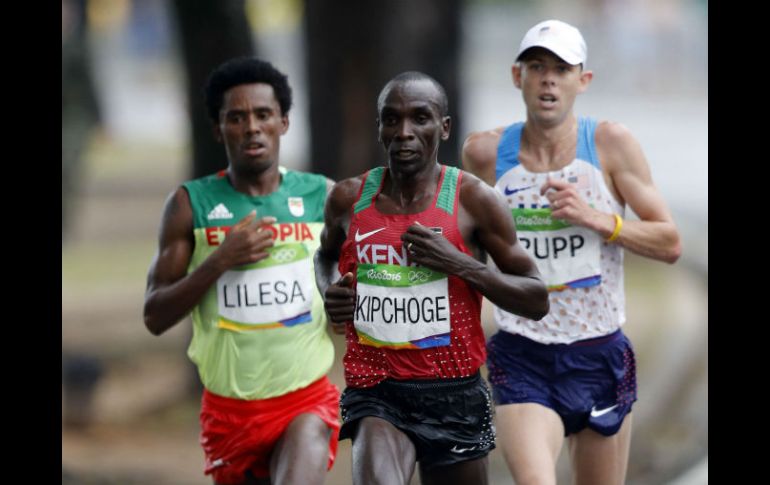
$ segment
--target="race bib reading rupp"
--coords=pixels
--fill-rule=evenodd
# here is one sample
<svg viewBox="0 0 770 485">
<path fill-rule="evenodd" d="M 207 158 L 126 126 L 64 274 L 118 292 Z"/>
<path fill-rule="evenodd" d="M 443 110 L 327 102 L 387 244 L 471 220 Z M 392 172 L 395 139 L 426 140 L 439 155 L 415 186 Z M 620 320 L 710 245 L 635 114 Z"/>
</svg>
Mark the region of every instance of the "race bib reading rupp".
<svg viewBox="0 0 770 485">
<path fill-rule="evenodd" d="M 550 208 L 531 209 L 515 208 L 512 211 L 519 240 L 529 255 L 533 257 L 549 291 L 559 291 L 569 288 L 578 288 L 598 285 L 601 281 L 600 256 L 600 241 L 594 232 L 587 228 L 571 225 L 564 221 L 552 217 Z"/>
<path fill-rule="evenodd" d="M 357 270 L 356 303 L 354 317 L 354 324 L 361 344 L 379 347 L 387 347 L 401 349 L 416 349 L 450 345 L 450 316 L 447 275 L 423 267 L 401 266 L 382 264 L 359 264 Z"/>
<path fill-rule="evenodd" d="M 217 281 L 217 294 L 219 318 L 218 326 L 232 330 L 252 330 L 296 325 L 311 322 L 311 307 L 314 289 L 312 268 L 308 251 L 303 243 L 291 243 L 273 247 L 267 251 L 271 254 L 266 259 L 225 272 Z"/>
</svg>

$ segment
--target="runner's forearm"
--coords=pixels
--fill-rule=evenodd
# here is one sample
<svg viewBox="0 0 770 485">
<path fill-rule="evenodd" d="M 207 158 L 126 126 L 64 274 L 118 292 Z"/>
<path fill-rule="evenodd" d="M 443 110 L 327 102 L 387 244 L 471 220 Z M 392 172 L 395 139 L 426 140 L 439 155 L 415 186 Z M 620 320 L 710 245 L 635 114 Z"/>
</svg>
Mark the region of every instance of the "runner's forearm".
<svg viewBox="0 0 770 485">
<path fill-rule="evenodd" d="M 617 237 L 611 243 L 618 244 L 631 251 L 642 256 L 669 263 L 675 263 L 681 254 L 681 242 L 676 227 L 672 222 L 660 221 L 622 220 Z M 594 230 L 605 240 L 611 237 L 617 228 L 617 223 L 613 214 L 599 213 L 588 227 Z"/>
<path fill-rule="evenodd" d="M 507 274 L 491 268 L 468 256 L 467 261 L 463 260 L 463 269 L 456 274 L 481 293 L 494 304 L 506 311 L 535 320 L 539 320 L 547 314 L 549 309 L 547 289 L 539 278 Z"/>
<path fill-rule="evenodd" d="M 323 255 L 322 251 L 319 249 L 314 256 L 315 273 L 316 283 L 320 294 L 323 296 L 330 285 L 334 283 L 340 276 L 340 275 L 337 269 L 337 261 L 331 259 Z"/>
<path fill-rule="evenodd" d="M 148 290 L 145 300 L 144 311 L 144 319 L 146 327 L 155 335 L 160 335 L 184 318 L 201 300 L 224 271 L 214 258 L 209 258 L 203 264 L 190 274 L 172 284 Z"/>
</svg>

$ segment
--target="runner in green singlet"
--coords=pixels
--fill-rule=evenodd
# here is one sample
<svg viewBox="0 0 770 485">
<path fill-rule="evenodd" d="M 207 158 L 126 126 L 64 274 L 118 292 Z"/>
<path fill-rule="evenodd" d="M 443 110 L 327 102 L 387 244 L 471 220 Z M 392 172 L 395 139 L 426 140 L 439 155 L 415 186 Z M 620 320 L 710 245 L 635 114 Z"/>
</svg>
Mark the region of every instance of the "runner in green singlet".
<svg viewBox="0 0 770 485">
<path fill-rule="evenodd" d="M 212 475 L 216 484 L 271 483 L 321 484 L 334 460 L 337 446 L 339 390 L 325 378 L 334 356 L 322 301 L 315 285 L 312 259 L 323 224 L 323 205 L 332 182 L 322 176 L 279 168 L 280 137 L 288 130 L 292 94 L 286 76 L 264 61 L 244 57 L 223 63 L 210 75 L 206 88 L 206 103 L 217 140 L 224 144 L 229 166 L 222 172 L 184 183 L 167 200 L 160 229 L 159 248 L 149 270 L 144 313 L 145 324 L 153 335 L 160 335 L 191 313 L 194 333 L 187 354 L 197 366 L 204 388 L 201 416 L 201 441 L 206 457 L 205 473 Z"/>
</svg>

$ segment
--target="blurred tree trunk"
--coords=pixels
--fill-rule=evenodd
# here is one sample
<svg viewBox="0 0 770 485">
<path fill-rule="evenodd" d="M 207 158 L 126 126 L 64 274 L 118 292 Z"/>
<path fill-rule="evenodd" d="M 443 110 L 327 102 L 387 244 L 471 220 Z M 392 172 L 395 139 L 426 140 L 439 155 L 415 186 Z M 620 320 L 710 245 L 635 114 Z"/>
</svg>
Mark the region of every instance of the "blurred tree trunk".
<svg viewBox="0 0 770 485">
<path fill-rule="evenodd" d="M 73 210 L 74 195 L 79 188 L 79 181 L 81 177 L 82 157 L 92 131 L 101 121 L 100 108 L 91 70 L 91 60 L 87 40 L 86 6 L 84 0 L 67 0 L 62 2 L 62 244 L 65 239 L 71 226 L 70 216 Z"/>
<path fill-rule="evenodd" d="M 186 72 L 187 105 L 191 124 L 193 155 L 191 176 L 195 178 L 216 172 L 228 166 L 224 147 L 214 139 L 209 119 L 204 105 L 203 88 L 209 73 L 221 63 L 233 57 L 254 55 L 254 44 L 249 26 L 245 15 L 244 0 L 172 0 Z"/>
<path fill-rule="evenodd" d="M 173 0 L 173 4 L 186 75 L 187 106 L 191 125 L 191 138 L 193 153 L 190 177 L 196 178 L 211 174 L 227 167 L 227 160 L 224 146 L 215 140 L 210 122 L 204 102 L 203 87 L 210 72 L 223 62 L 234 57 L 254 55 L 254 44 L 250 28 L 246 18 L 243 0 Z M 189 379 L 189 391 L 191 396 L 199 396 L 202 388 L 196 366 L 188 361 Z M 188 325 L 187 332 L 191 335 L 192 327 Z"/>
<path fill-rule="evenodd" d="M 458 136 L 461 132 L 458 121 L 459 95 L 460 0 L 394 0 L 385 2 L 377 0 L 341 1 L 334 9 L 321 0 L 306 0 L 305 19 L 306 64 L 309 88 L 312 170 L 337 180 L 358 174 L 371 167 L 383 164 L 387 158 L 377 141 L 377 131 L 375 122 L 377 97 L 384 84 L 398 73 L 409 70 L 421 71 L 435 78 L 446 90 L 453 122 L 451 138 L 442 144 L 439 151 L 439 162 L 458 166 L 459 154 Z"/>
</svg>

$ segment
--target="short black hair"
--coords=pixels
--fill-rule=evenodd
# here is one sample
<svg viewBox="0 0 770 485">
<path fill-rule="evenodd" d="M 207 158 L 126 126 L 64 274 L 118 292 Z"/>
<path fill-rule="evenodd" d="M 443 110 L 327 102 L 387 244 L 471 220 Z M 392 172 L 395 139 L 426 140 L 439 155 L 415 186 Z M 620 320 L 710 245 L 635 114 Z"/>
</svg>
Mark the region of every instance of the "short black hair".
<svg viewBox="0 0 770 485">
<path fill-rule="evenodd" d="M 394 84 L 405 84 L 410 82 L 427 81 L 433 84 L 439 94 L 438 105 L 441 117 L 449 115 L 448 97 L 442 85 L 432 77 L 419 71 L 406 71 L 392 78 L 383 88 L 378 96 L 377 109 L 379 113 L 384 102 L 386 95 Z"/>
<path fill-rule="evenodd" d="M 224 101 L 224 93 L 231 88 L 242 84 L 263 83 L 271 85 L 273 89 L 281 110 L 282 115 L 287 115 L 292 105 L 292 91 L 289 85 L 287 76 L 278 70 L 269 62 L 250 57 L 239 57 L 226 61 L 215 69 L 208 77 L 204 90 L 204 98 L 209 117 L 216 124 L 219 120 L 219 114 Z"/>
</svg>

